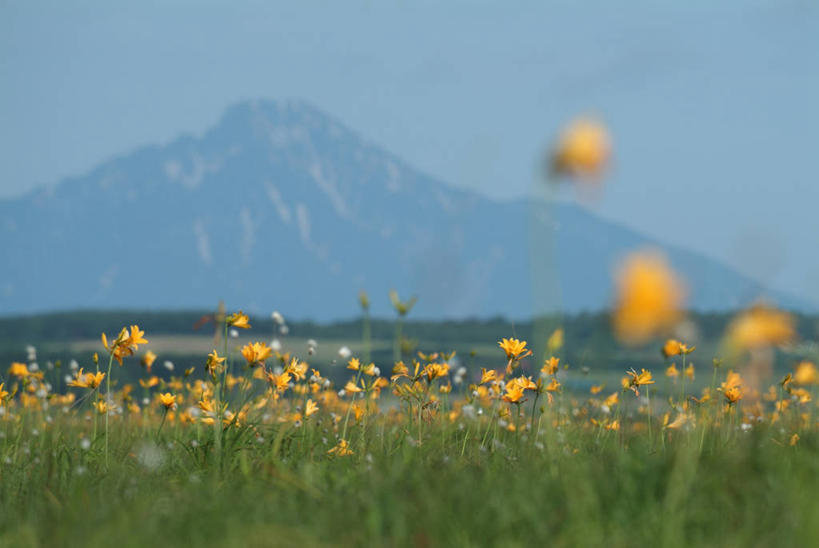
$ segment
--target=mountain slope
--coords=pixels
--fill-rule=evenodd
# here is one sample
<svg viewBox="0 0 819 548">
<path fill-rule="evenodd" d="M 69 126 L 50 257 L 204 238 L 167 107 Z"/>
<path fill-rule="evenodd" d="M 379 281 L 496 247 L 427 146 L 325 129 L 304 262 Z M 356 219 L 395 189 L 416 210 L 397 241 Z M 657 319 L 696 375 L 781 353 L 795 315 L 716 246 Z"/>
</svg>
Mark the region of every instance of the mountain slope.
<svg viewBox="0 0 819 548">
<path fill-rule="evenodd" d="M 228 110 L 217 125 L 200 137 L 184 136 L 165 146 L 151 146 L 104 163 L 92 172 L 16 199 L 0 201 L 0 246 L 5 258 L 0 274 L 0 310 L 3 314 L 66 308 L 132 306 L 171 308 L 210 306 L 222 297 L 230 307 L 265 313 L 275 307 L 292 316 L 325 320 L 356 314 L 356 294 L 363 287 L 373 296 L 375 314 L 387 314 L 387 289 L 421 296 L 415 315 L 429 317 L 503 314 L 521 318 L 533 313 L 532 279 L 539 302 L 568 311 L 603 308 L 610 300 L 610 268 L 622 253 L 654 242 L 623 227 L 602 220 L 575 205 L 498 202 L 445 185 L 411 168 L 389 153 L 371 145 L 324 114 L 302 103 L 257 101 L 238 104 Z M 765 291 L 758 284 L 717 263 L 685 250 L 669 249 L 672 261 L 687 278 L 695 308 L 721 309 L 738 306 Z"/>
</svg>

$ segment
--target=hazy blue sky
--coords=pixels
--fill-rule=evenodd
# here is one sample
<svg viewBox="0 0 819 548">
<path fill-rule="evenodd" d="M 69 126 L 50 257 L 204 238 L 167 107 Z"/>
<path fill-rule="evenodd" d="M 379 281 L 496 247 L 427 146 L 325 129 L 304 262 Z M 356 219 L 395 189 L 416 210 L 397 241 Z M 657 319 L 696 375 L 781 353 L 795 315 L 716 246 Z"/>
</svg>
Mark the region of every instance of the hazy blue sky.
<svg viewBox="0 0 819 548">
<path fill-rule="evenodd" d="M 819 3 L 811 1 L 731 2 L 390 2 L 160 2 L 143 0 L 126 5 L 113 2 L 0 2 L 0 197 L 15 196 L 33 187 L 88 170 L 102 160 L 144 144 L 169 141 L 182 132 L 200 132 L 215 122 L 227 105 L 245 98 L 304 98 L 416 166 L 447 181 L 497 196 L 519 196 L 531 191 L 538 156 L 558 127 L 577 113 L 595 112 L 609 124 L 615 140 L 616 162 L 605 191 L 592 209 L 670 242 L 681 243 L 738 266 L 762 280 L 819 299 L 819 219 Z"/>
</svg>

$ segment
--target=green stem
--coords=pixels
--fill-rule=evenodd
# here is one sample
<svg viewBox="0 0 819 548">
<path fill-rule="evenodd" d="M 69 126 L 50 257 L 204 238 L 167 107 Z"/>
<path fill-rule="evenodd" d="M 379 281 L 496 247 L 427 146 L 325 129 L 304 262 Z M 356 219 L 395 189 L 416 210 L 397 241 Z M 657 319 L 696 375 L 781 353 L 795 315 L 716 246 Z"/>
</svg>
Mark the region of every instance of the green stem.
<svg viewBox="0 0 819 548">
<path fill-rule="evenodd" d="M 108 405 L 111 400 L 110 396 L 112 364 L 113 362 L 114 354 L 113 350 L 109 352 L 109 360 L 106 378 L 106 406 Z M 109 421 L 110 409 L 106 408 L 105 423 L 105 458 L 106 468 L 108 467 L 109 459 Z"/>
</svg>

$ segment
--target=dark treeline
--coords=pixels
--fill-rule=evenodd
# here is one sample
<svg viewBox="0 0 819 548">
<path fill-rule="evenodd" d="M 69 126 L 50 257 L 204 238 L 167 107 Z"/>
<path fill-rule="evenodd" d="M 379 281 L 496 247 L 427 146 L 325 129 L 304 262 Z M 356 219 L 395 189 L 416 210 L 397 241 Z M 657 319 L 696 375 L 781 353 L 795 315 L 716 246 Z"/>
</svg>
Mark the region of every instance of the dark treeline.
<svg viewBox="0 0 819 548">
<path fill-rule="evenodd" d="M 213 332 L 214 324 L 201 321 L 214 313 L 206 311 L 80 310 L 0 318 L 0 342 L 27 343 L 62 342 L 99 337 L 102 332 L 113 334 L 123 326 L 137 324 L 148 333 L 156 335 L 209 334 Z M 500 317 L 486 319 L 432 320 L 406 320 L 404 333 L 411 338 L 442 344 L 482 344 L 494 342 L 500 336 L 513 336 L 532 341 L 534 337 L 534 327 L 531 321 L 513 321 Z M 560 325 L 564 327 L 567 347 L 573 344 L 593 345 L 597 343 L 607 346 L 613 343 L 608 313 L 600 312 L 549 317 L 538 321 L 547 329 Z M 288 322 L 290 336 L 332 339 L 359 339 L 362 331 L 361 318 L 329 323 L 305 321 Z M 735 313 L 731 312 L 708 313 L 692 312 L 689 317 L 697 327 L 702 339 L 711 340 L 720 337 Z M 802 340 L 817 338 L 818 316 L 796 315 L 799 335 Z M 372 334 L 374 339 L 390 339 L 394 332 L 394 319 L 372 319 Z M 271 318 L 251 317 L 254 333 L 273 333 L 274 326 Z"/>
</svg>

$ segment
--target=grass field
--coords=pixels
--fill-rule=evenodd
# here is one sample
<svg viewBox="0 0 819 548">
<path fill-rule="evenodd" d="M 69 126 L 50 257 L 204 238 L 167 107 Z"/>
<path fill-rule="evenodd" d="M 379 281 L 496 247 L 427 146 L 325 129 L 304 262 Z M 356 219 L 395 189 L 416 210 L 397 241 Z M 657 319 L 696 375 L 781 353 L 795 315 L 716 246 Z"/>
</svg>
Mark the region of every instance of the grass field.
<svg viewBox="0 0 819 548">
<path fill-rule="evenodd" d="M 343 340 L 322 340 L 322 349 L 298 337 L 277 351 L 249 336 L 217 341 L 205 337 L 149 336 L 134 325 L 100 341 L 76 341 L 73 352 L 100 354 L 87 370 L 40 368 L 35 357 L 11 364 L 0 383 L 0 546 L 143 546 L 152 544 L 218 546 L 603 546 L 743 546 L 816 545 L 819 540 L 819 438 L 816 427 L 815 394 L 819 371 L 810 361 L 798 362 L 786 378 L 768 377 L 768 384 L 758 384 L 759 360 L 775 361 L 776 354 L 762 346 L 780 344 L 789 328 L 784 315 L 761 318 L 749 311 L 752 329 L 734 335 L 745 358 L 703 364 L 702 350 L 671 340 L 662 348 L 667 356 L 653 371 L 578 370 L 561 362 L 563 331 L 552 332 L 542 368 L 535 364 L 525 341 L 505 339 L 482 348 L 493 367 L 465 367 L 448 353 L 403 355 L 388 372 L 355 357 L 366 352 L 390 350 L 386 340 L 350 344 L 350 356 L 337 354 Z M 198 367 L 164 370 L 153 353 L 200 354 Z M 225 326 L 241 327 L 249 320 L 239 313 L 222 320 Z M 334 364 L 327 375 L 311 366 L 311 359 Z M 742 376 L 731 369 L 743 362 Z"/>
</svg>

